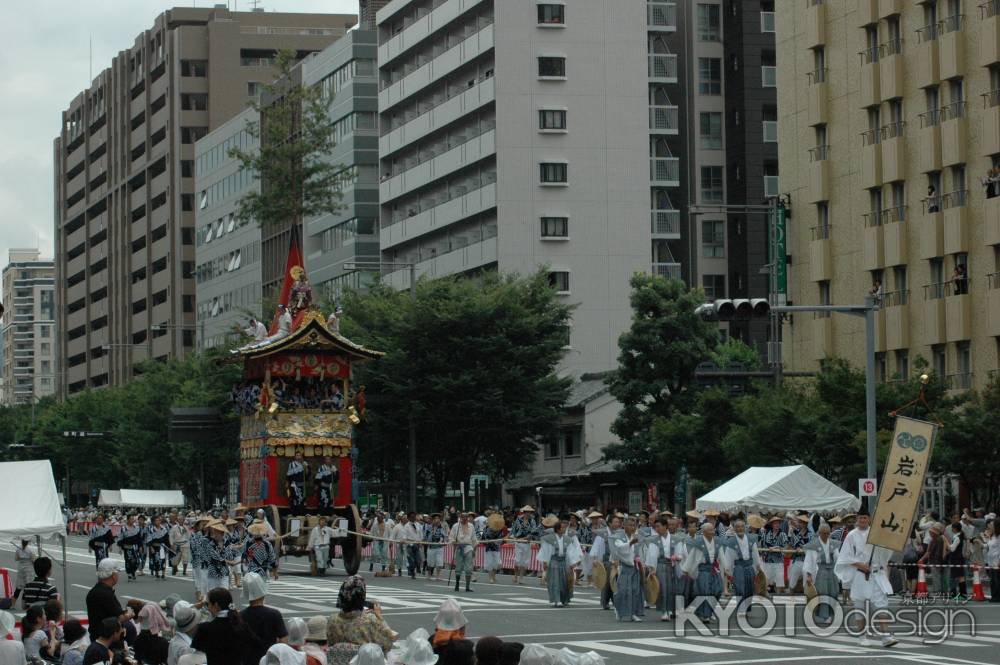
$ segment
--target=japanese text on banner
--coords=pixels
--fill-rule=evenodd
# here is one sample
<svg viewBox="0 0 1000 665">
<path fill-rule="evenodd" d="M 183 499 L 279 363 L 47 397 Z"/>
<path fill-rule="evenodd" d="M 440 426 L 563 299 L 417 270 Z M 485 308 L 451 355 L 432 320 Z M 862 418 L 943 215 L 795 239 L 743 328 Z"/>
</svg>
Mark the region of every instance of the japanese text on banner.
<svg viewBox="0 0 1000 665">
<path fill-rule="evenodd" d="M 896 420 L 892 443 L 882 478 L 882 485 L 876 510 L 871 522 L 868 543 L 896 551 L 902 551 L 911 532 L 920 496 L 930 459 L 937 426 L 932 423 L 900 416 Z"/>
</svg>

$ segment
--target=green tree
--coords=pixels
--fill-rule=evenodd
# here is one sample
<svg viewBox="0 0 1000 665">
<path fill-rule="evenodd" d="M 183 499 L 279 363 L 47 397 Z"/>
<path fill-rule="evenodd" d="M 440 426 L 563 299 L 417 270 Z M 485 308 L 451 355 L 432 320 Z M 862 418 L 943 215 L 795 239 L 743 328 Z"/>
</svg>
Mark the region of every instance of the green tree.
<svg viewBox="0 0 1000 665">
<path fill-rule="evenodd" d="M 293 83 L 292 69 L 295 63 L 296 52 L 282 50 L 276 56 L 277 79 L 264 85 L 260 101 L 252 101 L 250 105 L 257 113 L 258 120 L 247 121 L 247 131 L 259 144 L 257 149 L 230 148 L 229 155 L 237 160 L 261 182 L 260 191 L 250 191 L 239 199 L 237 217 L 243 223 L 256 222 L 267 231 L 291 223 L 300 224 L 304 218 L 337 212 L 341 207 L 342 189 L 353 176 L 340 165 L 330 161 L 329 156 L 336 144 L 333 123 L 327 111 L 332 100 L 320 87 Z"/>
<path fill-rule="evenodd" d="M 761 369 L 761 358 L 758 352 L 740 340 L 729 337 L 727 340 L 717 345 L 708 358 L 719 367 L 724 368 L 733 363 L 738 363 L 747 371 L 755 371 Z"/>
<path fill-rule="evenodd" d="M 944 425 L 938 434 L 934 452 L 934 466 L 939 470 L 957 474 L 968 486 L 977 504 L 993 507 L 1000 498 L 1000 435 L 1000 383 L 995 376 L 982 391 L 974 391 L 967 395 L 963 404 L 942 414 Z"/>
<path fill-rule="evenodd" d="M 689 412 L 695 397 L 686 392 L 692 381 L 698 364 L 708 359 L 718 343 L 718 325 L 701 319 L 693 310 L 705 300 L 701 290 L 689 290 L 680 280 L 637 274 L 631 280 L 632 292 L 630 298 L 633 315 L 630 329 L 619 338 L 619 366 L 608 378 L 609 391 L 622 405 L 622 410 L 611 427 L 623 442 L 606 448 L 605 457 L 621 462 L 626 468 L 640 468 L 654 460 L 651 431 L 656 420 L 668 420 L 678 413 Z M 665 432 L 666 425 L 661 425 L 661 432 Z"/>
<path fill-rule="evenodd" d="M 530 467 L 540 440 L 554 433 L 571 381 L 554 375 L 569 338 L 570 307 L 560 302 L 543 271 L 525 278 L 485 273 L 476 279 L 450 278 L 418 281 L 415 302 L 408 292 L 399 292 L 379 284 L 366 293 L 350 292 L 345 296 L 343 331 L 352 340 L 386 352 L 382 359 L 356 367 L 355 385 L 365 385 L 368 398 L 368 419 L 361 431 L 361 467 L 368 476 L 386 480 L 406 478 L 409 417 L 416 422 L 418 470 L 432 482 L 439 502 L 443 501 L 447 484 L 481 471 L 500 481 Z"/>
</svg>

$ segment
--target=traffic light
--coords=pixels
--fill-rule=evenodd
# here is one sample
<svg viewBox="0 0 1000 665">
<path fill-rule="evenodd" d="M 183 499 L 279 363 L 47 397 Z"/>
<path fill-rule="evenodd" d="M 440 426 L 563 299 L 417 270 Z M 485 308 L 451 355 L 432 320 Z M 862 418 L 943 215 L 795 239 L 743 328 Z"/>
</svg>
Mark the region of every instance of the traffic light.
<svg viewBox="0 0 1000 665">
<path fill-rule="evenodd" d="M 758 298 L 756 299 L 718 299 L 712 302 L 700 305 L 695 309 L 695 313 L 704 320 L 719 321 L 732 321 L 749 320 L 753 318 L 766 318 L 770 316 L 770 306 L 767 299 Z"/>
</svg>

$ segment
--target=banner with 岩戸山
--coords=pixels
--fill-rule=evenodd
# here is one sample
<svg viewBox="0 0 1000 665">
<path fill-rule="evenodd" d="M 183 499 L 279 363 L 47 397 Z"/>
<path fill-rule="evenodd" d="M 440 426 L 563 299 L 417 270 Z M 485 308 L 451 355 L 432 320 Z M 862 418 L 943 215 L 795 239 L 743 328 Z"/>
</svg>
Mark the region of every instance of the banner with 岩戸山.
<svg viewBox="0 0 1000 665">
<path fill-rule="evenodd" d="M 887 459 L 876 509 L 871 521 L 867 543 L 896 551 L 902 551 L 912 530 L 917 508 L 931 456 L 937 424 L 900 416 L 896 419 L 891 448 Z"/>
</svg>

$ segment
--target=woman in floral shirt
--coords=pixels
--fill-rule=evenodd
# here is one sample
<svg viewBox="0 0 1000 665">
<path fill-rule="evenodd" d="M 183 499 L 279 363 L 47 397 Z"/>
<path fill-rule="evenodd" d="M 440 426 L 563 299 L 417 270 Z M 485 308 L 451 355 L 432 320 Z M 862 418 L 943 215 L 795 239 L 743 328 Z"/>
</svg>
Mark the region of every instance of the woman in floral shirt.
<svg viewBox="0 0 1000 665">
<path fill-rule="evenodd" d="M 365 581 L 359 576 L 355 575 L 346 579 L 339 590 L 338 605 L 341 610 L 339 614 L 334 615 L 329 619 L 327 629 L 328 644 L 333 653 L 337 644 L 352 644 L 358 647 L 368 642 L 378 644 L 386 655 L 391 649 L 396 635 L 383 620 L 380 608 L 376 602 L 370 609 L 365 607 L 366 595 Z"/>
</svg>

